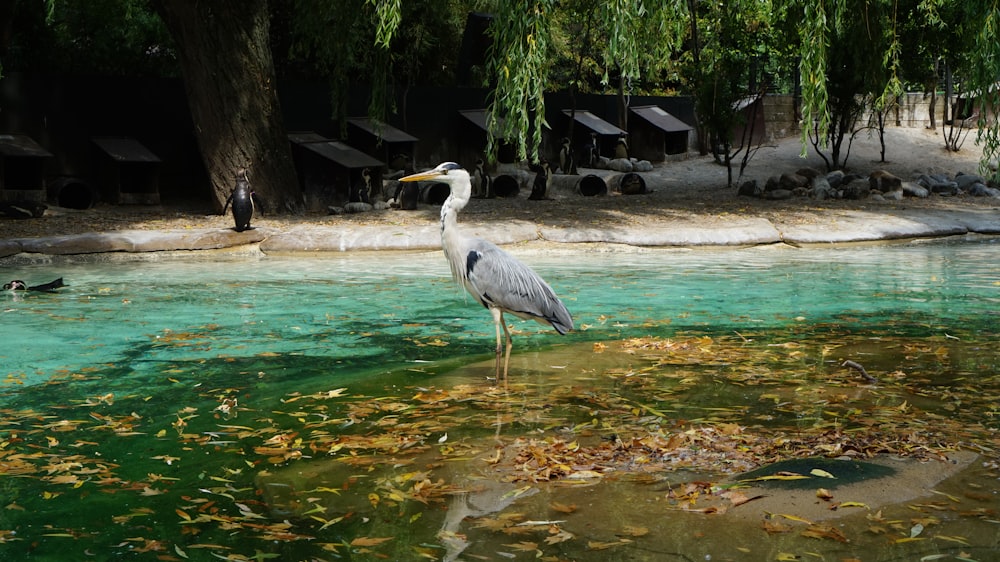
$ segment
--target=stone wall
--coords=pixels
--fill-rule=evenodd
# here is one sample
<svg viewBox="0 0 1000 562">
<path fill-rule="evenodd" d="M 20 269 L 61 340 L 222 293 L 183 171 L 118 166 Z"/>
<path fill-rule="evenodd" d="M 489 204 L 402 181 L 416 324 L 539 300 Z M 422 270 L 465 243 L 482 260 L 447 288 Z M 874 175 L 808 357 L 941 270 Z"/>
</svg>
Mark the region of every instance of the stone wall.
<svg viewBox="0 0 1000 562">
<path fill-rule="evenodd" d="M 770 94 L 764 97 L 763 103 L 766 135 L 769 141 L 799 134 L 799 111 L 794 96 L 786 94 Z M 898 110 L 894 111 L 887 124 L 888 126 L 911 127 L 929 127 L 929 110 L 930 96 L 925 96 L 921 93 L 907 93 L 902 96 Z M 935 105 L 936 125 L 940 128 L 943 118 L 943 96 L 939 95 Z"/>
</svg>

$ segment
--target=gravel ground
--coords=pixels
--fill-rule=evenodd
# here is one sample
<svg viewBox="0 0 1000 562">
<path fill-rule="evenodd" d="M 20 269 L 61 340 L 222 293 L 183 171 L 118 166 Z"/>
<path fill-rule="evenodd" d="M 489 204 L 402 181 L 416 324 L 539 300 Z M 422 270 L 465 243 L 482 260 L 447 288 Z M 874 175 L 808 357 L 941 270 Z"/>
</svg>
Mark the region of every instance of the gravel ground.
<svg viewBox="0 0 1000 562">
<path fill-rule="evenodd" d="M 553 200 L 529 202 L 523 189 L 518 199 L 474 200 L 462 214 L 464 220 L 478 222 L 521 220 L 552 227 L 579 225 L 636 227 L 681 219 L 707 225 L 724 223 L 730 217 L 759 217 L 774 221 L 794 221 L 800 211 L 804 221 L 824 210 L 1000 208 L 1000 199 L 988 198 L 931 196 L 925 199 L 906 199 L 902 201 L 848 200 L 815 201 L 804 197 L 775 201 L 737 196 L 735 188 L 727 188 L 727 171 L 709 158 L 691 154 L 685 159 L 668 162 L 643 175 L 652 193 L 636 196 L 579 197 L 566 190 L 553 190 Z M 6 239 L 128 230 L 162 230 L 231 228 L 231 219 L 215 213 L 208 202 L 180 202 L 154 206 L 117 206 L 102 204 L 85 211 L 50 208 L 41 219 L 20 220 L 0 219 L 0 239 Z M 848 170 L 866 174 L 877 169 L 887 170 L 908 181 L 924 173 L 976 173 L 981 153 L 972 134 L 958 154 L 945 151 L 940 133 L 914 128 L 891 128 L 887 133 L 887 162 L 879 162 L 879 144 L 863 134 L 856 139 L 848 158 Z M 438 220 L 439 207 L 423 204 L 415 211 L 387 211 L 337 216 L 314 214 L 255 217 L 254 226 L 284 230 L 306 223 L 322 226 L 376 225 L 399 226 L 432 224 Z M 810 149 L 806 158 L 800 157 L 801 145 L 797 136 L 760 148 L 750 161 L 743 179 L 755 179 L 762 184 L 770 176 L 807 167 L 825 171 L 824 161 Z"/>
</svg>

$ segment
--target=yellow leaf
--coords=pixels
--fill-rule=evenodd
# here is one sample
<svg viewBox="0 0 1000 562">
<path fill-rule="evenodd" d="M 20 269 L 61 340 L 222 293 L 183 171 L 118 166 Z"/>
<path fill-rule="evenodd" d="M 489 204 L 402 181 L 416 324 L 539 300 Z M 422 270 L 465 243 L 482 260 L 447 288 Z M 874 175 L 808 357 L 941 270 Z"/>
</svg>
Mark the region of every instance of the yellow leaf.
<svg viewBox="0 0 1000 562">
<path fill-rule="evenodd" d="M 632 543 L 632 541 L 624 539 L 619 541 L 613 542 L 589 541 L 587 544 L 587 548 L 591 550 L 603 550 L 617 546 L 621 546 Z"/>
<path fill-rule="evenodd" d="M 550 508 L 557 512 L 566 513 L 572 513 L 576 511 L 577 507 L 574 503 L 569 505 L 556 502 L 550 503 Z"/>
<path fill-rule="evenodd" d="M 892 541 L 894 545 L 895 544 L 899 544 L 911 542 L 922 541 L 926 539 L 922 537 L 904 537 L 902 538 L 898 538 Z"/>
<path fill-rule="evenodd" d="M 521 542 L 510 544 L 504 545 L 516 550 L 527 552 L 532 552 L 538 550 L 538 544 L 533 542 L 521 541 Z"/>
<path fill-rule="evenodd" d="M 812 522 L 808 520 L 798 516 L 786 514 L 774 514 L 768 513 L 769 518 L 778 518 L 778 517 L 797 522 L 808 524 L 812 525 Z"/>
<path fill-rule="evenodd" d="M 641 537 L 649 533 L 649 529 L 645 527 L 638 527 L 634 526 L 626 525 L 619 534 L 634 537 Z"/>
<path fill-rule="evenodd" d="M 818 469 L 812 469 L 810 472 L 811 475 L 819 477 L 834 479 L 836 478 L 834 475 L 824 470 L 816 468 Z"/>
<path fill-rule="evenodd" d="M 350 544 L 352 546 L 359 547 L 363 547 L 376 546 L 391 540 L 393 540 L 393 537 L 383 537 L 379 538 L 369 537 L 359 537 L 352 540 Z"/>
<path fill-rule="evenodd" d="M 934 538 L 951 542 L 955 542 L 967 546 L 972 546 L 967 541 L 967 540 L 962 537 L 951 536 L 939 535 L 935 535 Z"/>
<path fill-rule="evenodd" d="M 775 480 L 780 481 L 787 481 L 805 479 L 811 478 L 809 476 L 794 474 L 777 474 L 775 475 L 769 475 L 741 481 L 742 482 L 767 481 L 771 481 Z"/>
<path fill-rule="evenodd" d="M 849 501 L 845 502 L 839 503 L 839 507 L 843 508 L 844 507 L 851 507 L 868 508 L 867 504 L 860 502 Z"/>
</svg>

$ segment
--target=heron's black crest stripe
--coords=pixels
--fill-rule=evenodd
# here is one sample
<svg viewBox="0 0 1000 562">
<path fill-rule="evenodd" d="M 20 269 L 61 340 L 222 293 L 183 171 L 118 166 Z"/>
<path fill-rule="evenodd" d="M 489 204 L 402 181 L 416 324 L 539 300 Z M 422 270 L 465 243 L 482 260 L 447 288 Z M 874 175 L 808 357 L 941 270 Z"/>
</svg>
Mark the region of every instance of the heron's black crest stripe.
<svg viewBox="0 0 1000 562">
<path fill-rule="evenodd" d="M 471 275 L 477 262 L 480 260 L 481 254 L 477 251 L 473 251 L 468 252 L 466 267 L 467 267 L 466 276 Z"/>
</svg>

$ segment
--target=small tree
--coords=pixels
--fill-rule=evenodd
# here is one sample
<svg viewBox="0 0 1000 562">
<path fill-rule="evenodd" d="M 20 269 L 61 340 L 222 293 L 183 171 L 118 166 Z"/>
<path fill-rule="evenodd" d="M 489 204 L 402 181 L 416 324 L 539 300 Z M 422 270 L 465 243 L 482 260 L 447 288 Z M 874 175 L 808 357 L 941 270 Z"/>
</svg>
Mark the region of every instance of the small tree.
<svg viewBox="0 0 1000 562">
<path fill-rule="evenodd" d="M 754 130 L 760 98 L 766 91 L 767 86 L 764 73 L 773 36 L 770 22 L 771 8 L 768 2 L 698 3 L 690 0 L 689 4 L 698 10 L 692 22 L 690 41 L 682 72 L 694 97 L 700 132 L 705 135 L 716 162 L 727 167 L 729 187 L 734 185 L 732 163 L 742 154 L 740 177 L 754 152 L 752 145 L 759 132 Z M 737 139 L 734 132 L 742 126 L 742 135 Z M 749 107 L 750 117 L 742 111 Z"/>
</svg>

